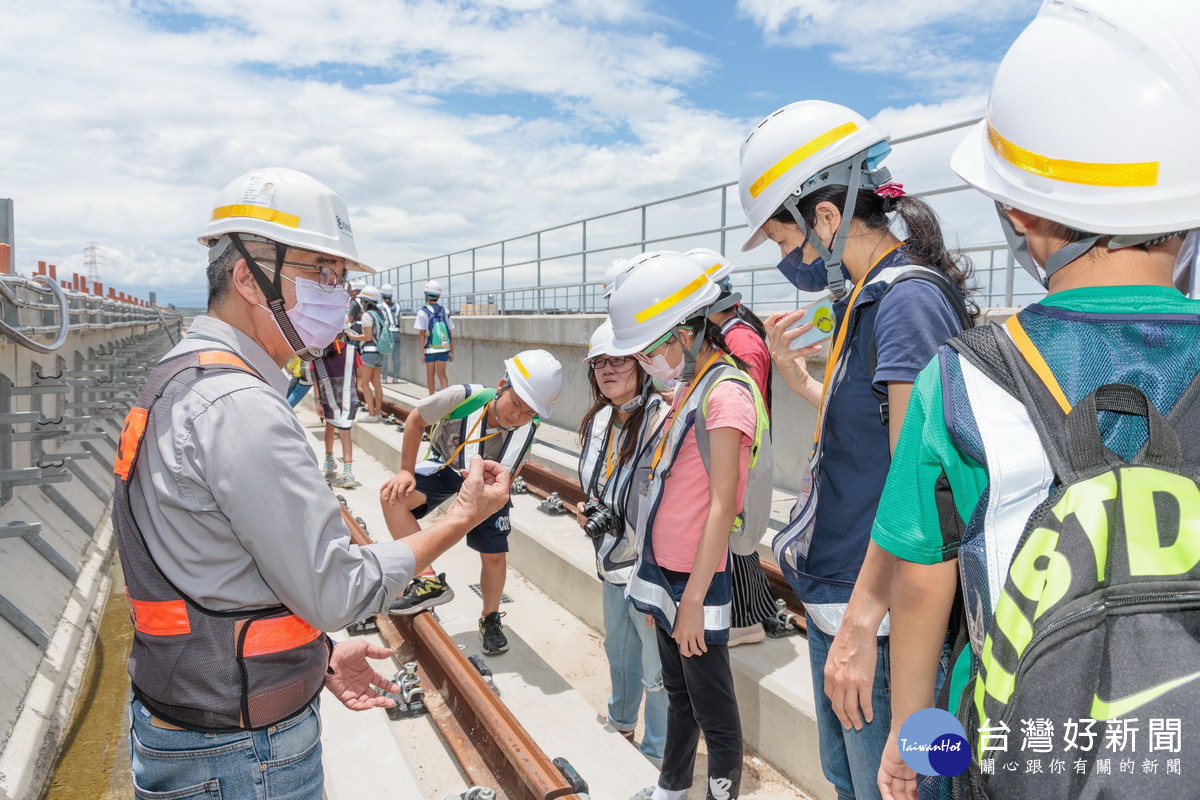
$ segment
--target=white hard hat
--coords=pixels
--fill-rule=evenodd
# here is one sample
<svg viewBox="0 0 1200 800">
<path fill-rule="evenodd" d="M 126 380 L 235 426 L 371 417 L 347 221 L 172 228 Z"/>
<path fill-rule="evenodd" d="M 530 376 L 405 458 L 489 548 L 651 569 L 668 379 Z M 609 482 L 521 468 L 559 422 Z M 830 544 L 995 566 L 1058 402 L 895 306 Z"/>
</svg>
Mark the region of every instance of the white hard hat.
<svg viewBox="0 0 1200 800">
<path fill-rule="evenodd" d="M 386 283 L 382 285 L 381 289 L 383 296 L 391 296 L 394 292 L 394 288 L 392 284 L 386 284 Z"/>
<path fill-rule="evenodd" d="M 720 288 L 709 279 L 697 262 L 682 253 L 671 251 L 661 251 L 642 255 L 619 284 L 611 297 L 609 315 L 614 331 L 612 346 L 609 350 L 610 355 L 628 355 L 640 352 L 676 327 L 694 316 L 706 313 L 706 309 L 720 294 Z"/>
<path fill-rule="evenodd" d="M 584 361 L 588 361 L 595 357 L 609 354 L 613 337 L 613 329 L 611 321 L 606 318 L 594 332 L 591 337 L 589 344 L 589 349 Z"/>
<path fill-rule="evenodd" d="M 876 152 L 867 155 L 866 170 L 874 170 L 890 150 L 886 144 L 888 135 L 853 110 L 837 104 L 816 100 L 807 100 L 790 104 L 776 111 L 759 123 L 742 144 L 740 153 L 739 196 L 752 234 L 741 249 L 747 251 L 763 243 L 766 238 L 761 226 L 781 209 L 786 199 L 792 194 L 803 195 L 827 183 L 839 183 L 838 176 L 822 179 L 821 173 L 877 146 Z M 874 188 L 874 184 L 865 181 L 864 188 Z"/>
<path fill-rule="evenodd" d="M 437 280 L 430 280 L 425 283 L 423 287 L 423 293 L 429 295 L 435 295 L 440 296 L 442 293 L 442 286 Z"/>
<path fill-rule="evenodd" d="M 379 286 L 373 285 L 367 285 L 361 290 L 360 295 L 363 299 L 377 303 L 382 299 L 382 291 Z"/>
<path fill-rule="evenodd" d="M 694 248 L 684 254 L 696 261 L 714 283 L 719 283 L 731 274 L 734 268 L 733 264 L 728 261 L 725 256 L 713 250 L 705 248 Z"/>
<path fill-rule="evenodd" d="M 358 279 L 351 282 L 350 286 L 351 290 L 361 292 L 367 285 L 365 279 Z"/>
<path fill-rule="evenodd" d="M 609 298 L 622 277 L 635 265 L 637 259 L 615 259 L 605 274 L 603 280 L 603 298 Z"/>
<path fill-rule="evenodd" d="M 210 220 L 198 237 L 201 244 L 212 248 L 224 236 L 234 233 L 261 237 L 290 246 L 345 259 L 347 271 L 376 272 L 359 260 L 346 206 L 342 199 L 328 187 L 306 174 L 287 168 L 260 168 L 242 175 L 225 186 L 217 195 Z"/>
<path fill-rule="evenodd" d="M 557 359 L 547 351 L 539 349 L 523 351 L 505 361 L 506 377 L 513 389 L 523 401 L 536 411 L 539 416 L 545 419 L 550 417 L 562 387 L 563 378 L 561 365 Z"/>
<path fill-rule="evenodd" d="M 965 181 L 998 202 L 1087 233 L 1137 236 L 1178 232 L 1200 227 L 1200 150 L 1194 141 L 1200 126 L 1200 67 L 1195 50 L 1200 38 L 1200 14 L 1194 0 L 1156 0 L 1140 4 L 1122 0 L 1073 0 L 1044 3 L 1035 19 L 1016 40 L 997 69 L 990 93 L 986 117 L 955 150 L 950 165 Z"/>
</svg>

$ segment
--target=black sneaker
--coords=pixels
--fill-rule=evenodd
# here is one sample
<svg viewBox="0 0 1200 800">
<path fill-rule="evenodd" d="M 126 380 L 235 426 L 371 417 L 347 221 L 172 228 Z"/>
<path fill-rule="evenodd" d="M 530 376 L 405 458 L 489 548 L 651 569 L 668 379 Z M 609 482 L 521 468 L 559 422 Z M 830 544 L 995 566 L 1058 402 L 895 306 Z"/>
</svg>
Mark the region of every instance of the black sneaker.
<svg viewBox="0 0 1200 800">
<path fill-rule="evenodd" d="M 419 576 L 412 581 L 401 597 L 395 600 L 389 608 L 389 613 L 403 615 L 413 615 L 438 605 L 446 603 L 453 599 L 455 592 L 445 583 L 445 573 L 433 577 L 425 576 Z"/>
<path fill-rule="evenodd" d="M 501 617 L 505 615 L 498 611 L 481 618 L 479 622 L 479 629 L 483 644 L 482 648 L 484 653 L 488 655 L 493 655 L 505 652 L 508 648 L 508 641 L 502 629 Z"/>
</svg>

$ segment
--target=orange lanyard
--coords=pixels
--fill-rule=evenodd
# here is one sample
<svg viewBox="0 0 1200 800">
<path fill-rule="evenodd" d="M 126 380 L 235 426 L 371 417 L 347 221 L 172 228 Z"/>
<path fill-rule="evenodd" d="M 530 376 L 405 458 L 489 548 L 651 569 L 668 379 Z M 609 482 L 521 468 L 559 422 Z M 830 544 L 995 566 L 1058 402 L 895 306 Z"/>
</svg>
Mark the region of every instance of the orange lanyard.
<svg viewBox="0 0 1200 800">
<path fill-rule="evenodd" d="M 615 471 L 617 465 L 615 457 L 615 442 L 616 434 L 615 427 L 610 423 L 605 460 L 605 484 L 606 486 Z"/>
<path fill-rule="evenodd" d="M 675 421 L 675 416 L 678 409 L 684 407 L 690 395 L 706 373 L 721 356 L 720 351 L 713 354 L 689 384 L 686 392 L 681 400 L 670 410 L 663 434 L 658 443 L 651 465 L 650 479 L 653 480 L 655 472 L 663 454 L 666 442 Z"/>
<path fill-rule="evenodd" d="M 814 436 L 814 446 L 819 442 L 823 428 L 824 418 L 826 409 L 825 402 L 825 397 L 837 368 L 852 320 L 852 315 L 857 297 L 866 284 L 867 278 L 878 264 L 892 252 L 904 243 L 898 242 L 882 254 L 867 271 L 855 286 L 850 298 L 843 320 L 826 363 L 826 368 L 822 383 L 822 387 L 819 404 L 819 417 Z"/>
<path fill-rule="evenodd" d="M 494 432 L 476 439 L 471 438 L 485 418 L 494 400 L 492 400 L 485 406 L 476 422 L 467 435 L 467 439 L 460 443 L 453 453 L 446 461 L 446 465 L 452 464 L 459 453 L 468 445 L 485 441 L 499 434 L 500 430 Z"/>
</svg>

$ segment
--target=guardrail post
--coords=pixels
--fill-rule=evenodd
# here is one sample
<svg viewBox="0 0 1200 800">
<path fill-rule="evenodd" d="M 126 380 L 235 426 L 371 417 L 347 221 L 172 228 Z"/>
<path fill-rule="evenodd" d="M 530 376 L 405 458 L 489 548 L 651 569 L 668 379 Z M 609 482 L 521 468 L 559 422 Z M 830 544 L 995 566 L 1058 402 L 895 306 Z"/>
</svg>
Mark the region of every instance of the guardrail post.
<svg viewBox="0 0 1200 800">
<path fill-rule="evenodd" d="M 728 185 L 721 185 L 721 203 L 720 224 L 721 228 L 720 235 L 720 247 L 719 252 L 724 256 L 726 252 L 726 237 L 727 215 L 727 195 Z"/>
<path fill-rule="evenodd" d="M 544 292 L 542 288 L 542 234 L 540 230 L 536 235 L 536 281 L 538 288 L 538 312 L 541 313 L 544 309 Z"/>
<path fill-rule="evenodd" d="M 1013 293 L 1014 275 L 1015 259 L 1010 248 L 1007 252 L 1006 267 L 1005 302 L 1006 307 L 1012 307 L 1013 303 Z"/>
</svg>

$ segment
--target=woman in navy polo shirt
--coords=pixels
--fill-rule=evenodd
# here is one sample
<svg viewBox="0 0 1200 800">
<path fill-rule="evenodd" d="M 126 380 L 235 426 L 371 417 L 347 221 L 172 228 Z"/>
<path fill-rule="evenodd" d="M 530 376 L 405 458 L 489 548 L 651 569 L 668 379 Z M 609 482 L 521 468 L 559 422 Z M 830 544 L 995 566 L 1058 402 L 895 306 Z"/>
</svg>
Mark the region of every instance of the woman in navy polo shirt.
<svg viewBox="0 0 1200 800">
<path fill-rule="evenodd" d="M 739 190 L 752 234 L 742 250 L 752 249 L 769 239 L 781 247 L 780 271 L 801 291 L 831 293 L 838 322 L 830 343 L 790 350 L 790 343 L 813 327 L 802 323 L 806 310 L 774 315 L 767 321 L 773 356 L 790 388 L 819 409 L 812 457 L 791 521 L 772 543 L 782 570 L 805 605 L 824 773 L 843 798 L 879 798 L 875 779 L 890 725 L 887 659 L 888 607 L 893 558 L 870 542 L 870 531 L 914 380 L 942 343 L 970 322 L 962 300 L 971 269 L 968 261 L 947 251 L 936 216 L 924 202 L 908 197 L 880 164 L 890 151 L 886 134 L 851 109 L 821 101 L 804 101 L 784 107 L 760 123 L 742 145 Z M 809 374 L 804 359 L 828 346 L 824 381 Z M 909 239 L 901 242 L 889 228 L 893 211 L 902 218 Z"/>
</svg>

